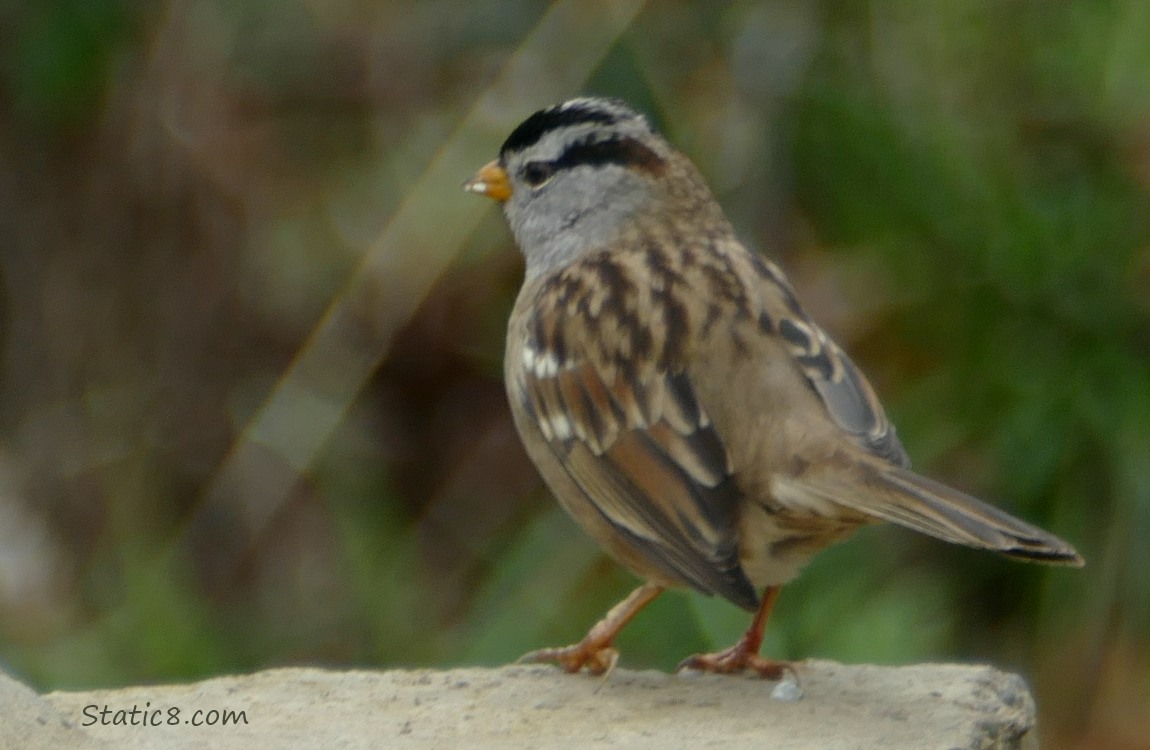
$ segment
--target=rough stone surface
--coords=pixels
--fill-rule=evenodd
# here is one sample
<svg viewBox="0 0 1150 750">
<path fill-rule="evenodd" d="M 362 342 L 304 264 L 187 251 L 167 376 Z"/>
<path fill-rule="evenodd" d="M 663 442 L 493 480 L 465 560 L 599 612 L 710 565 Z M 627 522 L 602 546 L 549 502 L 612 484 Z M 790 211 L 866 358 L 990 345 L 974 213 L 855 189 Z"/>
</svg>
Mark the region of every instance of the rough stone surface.
<svg viewBox="0 0 1150 750">
<path fill-rule="evenodd" d="M 70 714 L 57 709 L 51 702 L 37 695 L 34 691 L 0 672 L 0 748 L 6 749 L 26 748 L 37 750 L 41 748 L 82 748 L 86 750 L 102 750 L 111 746 L 79 730 Z"/>
<path fill-rule="evenodd" d="M 882 748 L 888 750 L 1036 749 L 1035 707 L 1023 679 L 985 666 L 925 665 L 901 667 L 847 666 L 822 660 L 796 664 L 804 697 L 796 702 L 772 698 L 774 684 L 749 677 L 682 675 L 617 670 L 607 679 L 568 675 L 546 666 L 374 672 L 289 668 L 187 684 L 37 695 L 25 687 L 0 675 L 0 748 L 126 748 L 252 750 L 292 747 L 356 748 L 550 747 L 705 748 Z M 194 727 L 197 711 L 244 711 L 245 723 Z M 136 726 L 99 723 L 99 711 L 107 707 L 107 722 L 136 707 Z M 150 720 L 161 726 L 142 725 L 145 709 Z"/>
</svg>

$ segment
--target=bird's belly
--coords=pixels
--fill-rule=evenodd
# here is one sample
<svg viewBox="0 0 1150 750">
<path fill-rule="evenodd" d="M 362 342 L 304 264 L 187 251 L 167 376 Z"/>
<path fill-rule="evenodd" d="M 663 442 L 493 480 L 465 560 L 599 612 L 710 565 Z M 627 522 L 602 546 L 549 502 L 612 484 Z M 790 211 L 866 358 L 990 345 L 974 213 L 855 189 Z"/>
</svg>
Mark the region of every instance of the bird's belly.
<svg viewBox="0 0 1150 750">
<path fill-rule="evenodd" d="M 797 515 L 754 502 L 746 504 L 740 526 L 739 552 L 741 564 L 749 579 L 758 587 L 782 585 L 794 579 L 814 555 L 832 544 L 849 536 L 862 523 L 811 515 Z"/>
</svg>

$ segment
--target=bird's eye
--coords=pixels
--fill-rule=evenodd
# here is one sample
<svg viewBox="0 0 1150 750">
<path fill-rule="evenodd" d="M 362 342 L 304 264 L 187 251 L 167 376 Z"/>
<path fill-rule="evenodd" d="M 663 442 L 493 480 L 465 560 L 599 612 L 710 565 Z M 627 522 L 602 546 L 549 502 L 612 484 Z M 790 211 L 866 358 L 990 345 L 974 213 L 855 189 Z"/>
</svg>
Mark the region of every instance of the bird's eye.
<svg viewBox="0 0 1150 750">
<path fill-rule="evenodd" d="M 534 188 L 539 187 L 549 180 L 553 175 L 555 171 L 555 167 L 553 163 L 540 161 L 533 161 L 527 163 L 523 168 L 521 172 L 523 178 L 528 185 Z"/>
</svg>

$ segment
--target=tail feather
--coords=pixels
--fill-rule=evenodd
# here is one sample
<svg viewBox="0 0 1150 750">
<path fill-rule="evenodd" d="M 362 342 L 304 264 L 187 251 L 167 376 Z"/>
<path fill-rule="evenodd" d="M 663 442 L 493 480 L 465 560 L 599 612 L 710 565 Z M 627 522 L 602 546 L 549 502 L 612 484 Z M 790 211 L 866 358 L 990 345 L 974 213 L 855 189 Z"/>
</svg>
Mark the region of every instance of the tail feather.
<svg viewBox="0 0 1150 750">
<path fill-rule="evenodd" d="M 799 490 L 798 496 L 817 497 L 880 519 L 898 524 L 945 541 L 972 547 L 992 550 L 1011 557 L 1044 563 L 1083 566 L 1084 560 L 1070 544 L 1051 534 L 965 493 L 906 469 L 887 464 L 881 467 L 857 466 L 867 473 L 864 482 L 851 481 L 840 472 L 804 477 L 791 490 Z"/>
<path fill-rule="evenodd" d="M 904 508 L 900 518 L 889 518 L 893 521 L 950 542 L 995 550 L 1007 556 L 1053 564 L 1064 564 L 1080 567 L 1085 561 L 1071 545 L 1056 536 L 960 491 L 902 468 L 893 467 L 881 474 L 881 480 L 899 494 L 907 496 L 911 501 L 898 503 Z"/>
</svg>

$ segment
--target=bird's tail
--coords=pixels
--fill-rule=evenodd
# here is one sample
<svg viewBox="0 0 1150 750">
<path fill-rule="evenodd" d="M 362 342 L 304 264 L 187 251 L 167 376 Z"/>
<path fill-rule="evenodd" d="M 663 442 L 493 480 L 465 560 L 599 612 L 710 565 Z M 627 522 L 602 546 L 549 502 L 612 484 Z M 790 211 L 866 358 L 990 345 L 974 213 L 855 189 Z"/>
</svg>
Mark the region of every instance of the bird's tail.
<svg viewBox="0 0 1150 750">
<path fill-rule="evenodd" d="M 844 482 L 841 472 L 804 476 L 792 489 L 859 511 L 867 515 L 898 524 L 945 541 L 967 546 L 992 550 L 1011 557 L 1051 564 L 1062 564 L 1080 567 L 1085 561 L 1070 544 L 1051 534 L 965 493 L 900 467 L 885 464 L 881 466 L 861 465 L 863 481 Z"/>
<path fill-rule="evenodd" d="M 887 513 L 876 515 L 949 542 L 993 550 L 1011 557 L 1052 564 L 1065 564 L 1081 568 L 1085 561 L 1071 545 L 1056 536 L 958 490 L 903 468 L 891 467 L 880 473 L 880 483 L 889 487 L 892 501 Z"/>
</svg>

